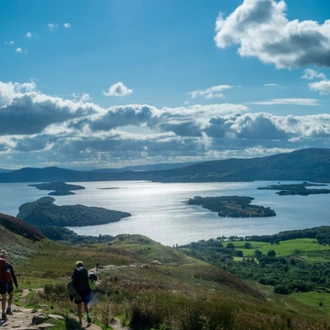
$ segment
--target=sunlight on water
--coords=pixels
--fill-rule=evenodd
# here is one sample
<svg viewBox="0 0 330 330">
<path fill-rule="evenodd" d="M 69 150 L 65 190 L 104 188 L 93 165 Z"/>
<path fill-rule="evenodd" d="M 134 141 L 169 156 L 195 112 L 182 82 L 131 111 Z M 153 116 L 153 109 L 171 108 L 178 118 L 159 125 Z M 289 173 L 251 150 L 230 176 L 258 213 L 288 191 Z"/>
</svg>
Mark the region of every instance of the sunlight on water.
<svg viewBox="0 0 330 330">
<path fill-rule="evenodd" d="M 97 226 L 75 227 L 69 227 L 79 234 L 97 236 L 102 233 L 114 236 L 120 234 L 141 234 L 161 243 L 167 245 L 183 244 L 199 240 L 231 235 L 244 236 L 255 234 L 271 234 L 285 230 L 309 228 L 324 225 L 330 225 L 329 209 L 330 195 L 290 196 L 277 196 L 273 190 L 257 190 L 257 187 L 263 187 L 275 182 L 221 183 L 159 183 L 135 181 L 118 181 L 114 182 L 90 182 L 78 183 L 87 189 L 76 191 L 76 195 L 64 196 L 55 196 L 55 205 L 67 205 L 82 204 L 88 206 L 96 206 L 114 210 L 130 212 L 132 216 L 115 223 Z M 196 196 L 222 196 L 224 195 L 250 196 L 255 198 L 252 203 L 272 208 L 277 213 L 277 217 L 259 218 L 219 218 L 217 214 L 197 206 L 190 206 L 185 201 Z M 41 191 L 24 183 L 0 184 L 0 190 L 2 199 L 0 212 L 16 216 L 20 205 L 26 202 L 34 201 L 48 194 L 48 191 Z"/>
</svg>

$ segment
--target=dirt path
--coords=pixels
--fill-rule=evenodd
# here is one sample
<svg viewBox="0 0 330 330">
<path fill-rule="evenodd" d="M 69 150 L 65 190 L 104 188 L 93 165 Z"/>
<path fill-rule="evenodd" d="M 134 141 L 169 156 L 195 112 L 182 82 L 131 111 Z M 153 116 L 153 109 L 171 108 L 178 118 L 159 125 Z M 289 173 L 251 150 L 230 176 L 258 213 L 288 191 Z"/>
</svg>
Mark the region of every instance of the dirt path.
<svg viewBox="0 0 330 330">
<path fill-rule="evenodd" d="M 63 317 L 59 315 L 49 314 L 49 318 L 50 319 L 42 320 L 43 311 L 42 309 L 36 312 L 31 309 L 18 306 L 13 304 L 12 309 L 13 315 L 7 315 L 7 321 L 0 320 L 0 328 L 11 330 L 11 329 L 20 330 L 38 330 L 47 329 L 51 330 L 51 324 L 48 320 L 51 319 L 63 319 Z M 81 328 L 77 328 L 75 329 L 98 330 L 102 330 L 99 326 L 92 323 L 88 325 L 85 319 Z M 127 330 L 127 328 L 122 327 L 119 320 L 115 320 L 115 323 L 111 325 L 114 330 Z M 20 299 L 24 299 L 31 290 L 25 289 Z M 78 319 L 75 315 L 71 315 L 72 318 Z M 41 322 L 37 324 L 33 324 L 33 323 Z M 68 330 L 76 330 L 74 329 L 67 329 Z M 42 290 L 41 288 L 36 290 Z M 32 321 L 35 320 L 35 322 Z"/>
</svg>

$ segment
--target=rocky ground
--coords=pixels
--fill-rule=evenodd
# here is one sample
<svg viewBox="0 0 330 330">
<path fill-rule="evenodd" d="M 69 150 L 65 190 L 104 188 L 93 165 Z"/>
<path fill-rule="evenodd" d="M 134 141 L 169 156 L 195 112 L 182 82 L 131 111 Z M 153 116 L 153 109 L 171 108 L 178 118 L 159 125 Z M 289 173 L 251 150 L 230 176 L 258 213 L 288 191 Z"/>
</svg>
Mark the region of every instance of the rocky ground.
<svg viewBox="0 0 330 330">
<path fill-rule="evenodd" d="M 50 329 L 54 325 L 49 321 L 52 319 L 63 319 L 62 315 L 48 314 L 47 320 L 44 316 L 43 310 L 34 311 L 31 309 L 18 306 L 12 304 L 12 309 L 13 315 L 7 315 L 7 321 L 0 320 L 0 327 L 9 330 L 13 329 L 18 330 L 37 330 Z M 92 323 L 88 324 L 85 319 L 81 328 L 78 327 L 77 329 L 102 330 L 99 326 Z M 119 321 L 118 320 L 111 326 L 115 330 L 123 330 L 128 329 L 121 326 Z M 25 297 L 29 291 L 24 289 L 21 299 Z M 73 318 L 77 318 L 76 316 L 72 315 Z M 74 329 L 67 329 L 68 330 L 76 330 Z"/>
</svg>

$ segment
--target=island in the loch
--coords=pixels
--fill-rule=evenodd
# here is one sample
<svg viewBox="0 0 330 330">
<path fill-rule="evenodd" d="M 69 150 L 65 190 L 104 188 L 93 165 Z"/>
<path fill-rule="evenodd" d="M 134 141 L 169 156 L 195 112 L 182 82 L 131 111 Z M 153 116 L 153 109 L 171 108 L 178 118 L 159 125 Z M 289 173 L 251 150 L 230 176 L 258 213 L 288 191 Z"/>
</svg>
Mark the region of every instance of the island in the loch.
<svg viewBox="0 0 330 330">
<path fill-rule="evenodd" d="M 19 207 L 19 212 L 17 217 L 27 222 L 28 224 L 36 226 L 61 226 L 65 227 L 70 226 L 70 227 L 77 226 L 88 226 L 105 224 L 118 221 L 123 218 L 131 216 L 131 213 L 126 212 L 111 210 L 99 207 L 88 207 L 80 204 L 74 205 L 67 205 L 59 206 L 52 203 L 56 200 L 51 197 L 43 197 L 34 202 L 31 202 L 23 204 Z"/>
<path fill-rule="evenodd" d="M 256 189 L 263 190 L 280 190 L 275 194 L 282 195 L 299 195 L 306 196 L 312 194 L 326 194 L 330 193 L 330 189 L 321 188 L 315 189 L 308 188 L 308 189 L 305 187 L 321 187 L 328 186 L 325 184 L 321 184 L 302 182 L 304 183 L 296 184 L 279 184 L 271 185 L 264 187 L 259 187 Z"/>
<path fill-rule="evenodd" d="M 239 217 L 243 218 L 248 217 L 263 217 L 276 216 L 276 212 L 268 207 L 266 207 L 250 204 L 254 198 L 250 197 L 240 196 L 230 196 L 208 197 L 204 197 L 196 196 L 192 199 L 188 199 L 188 204 L 193 205 L 200 205 L 214 212 L 218 212 L 219 217 Z"/>
<path fill-rule="evenodd" d="M 74 190 L 81 190 L 86 188 L 84 187 L 79 185 L 69 184 L 66 183 L 61 181 L 57 181 L 57 182 L 44 183 L 38 184 L 30 184 L 27 186 L 31 186 L 35 187 L 40 190 L 51 190 L 51 191 L 48 195 L 55 196 L 59 196 L 72 195 L 76 193 L 72 192 Z"/>
</svg>

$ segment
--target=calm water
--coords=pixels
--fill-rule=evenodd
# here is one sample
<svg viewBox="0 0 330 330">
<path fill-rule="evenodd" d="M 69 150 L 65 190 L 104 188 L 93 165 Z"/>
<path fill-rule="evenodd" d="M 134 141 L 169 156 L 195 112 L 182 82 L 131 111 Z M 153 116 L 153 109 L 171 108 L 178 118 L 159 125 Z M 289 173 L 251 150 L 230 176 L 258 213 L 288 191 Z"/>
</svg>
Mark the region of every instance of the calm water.
<svg viewBox="0 0 330 330">
<path fill-rule="evenodd" d="M 82 227 L 69 227 L 79 234 L 97 236 L 101 234 L 108 234 L 114 236 L 120 234 L 141 234 L 165 245 L 183 244 L 202 239 L 214 238 L 222 235 L 229 236 L 233 235 L 244 236 L 255 234 L 273 234 L 284 230 L 301 229 L 325 225 L 330 225 L 330 194 L 303 196 L 279 196 L 272 190 L 257 190 L 258 187 L 274 184 L 278 182 L 265 181 L 242 183 L 180 183 L 174 184 L 133 181 L 113 181 L 109 182 L 84 182 L 79 184 L 87 188 L 69 196 L 54 196 L 56 205 L 67 205 L 82 204 L 88 206 L 96 206 L 114 210 L 130 212 L 132 216 L 115 223 L 105 225 Z M 276 213 L 277 217 L 259 218 L 220 218 L 216 214 L 200 207 L 187 205 L 186 201 L 195 196 L 221 196 L 224 195 L 253 196 L 255 200 L 251 203 L 273 208 Z M 27 183 L 14 183 L 8 184 L 0 183 L 0 191 L 1 195 L 0 212 L 11 215 L 17 216 L 19 206 L 24 203 L 36 200 L 47 195 L 49 191 L 41 191 L 33 187 L 29 187 Z"/>
</svg>

